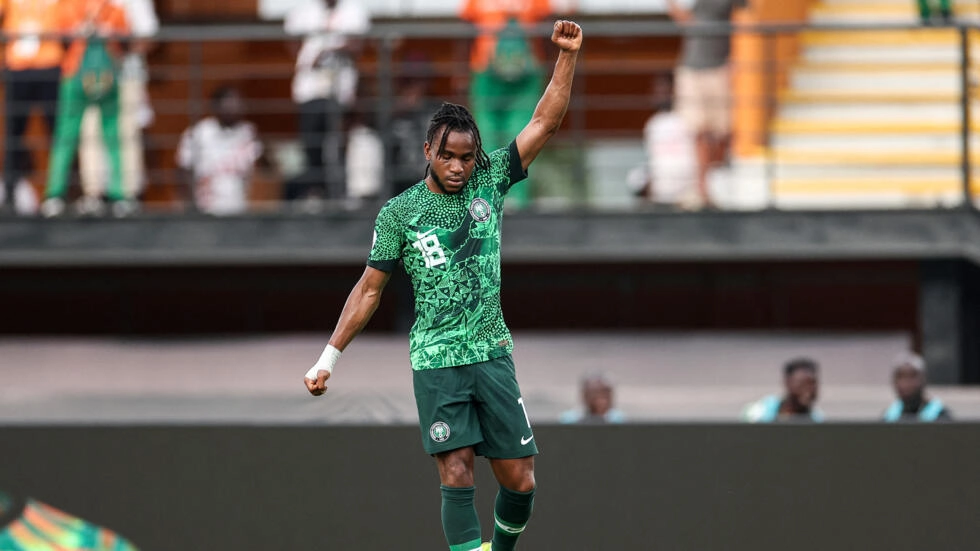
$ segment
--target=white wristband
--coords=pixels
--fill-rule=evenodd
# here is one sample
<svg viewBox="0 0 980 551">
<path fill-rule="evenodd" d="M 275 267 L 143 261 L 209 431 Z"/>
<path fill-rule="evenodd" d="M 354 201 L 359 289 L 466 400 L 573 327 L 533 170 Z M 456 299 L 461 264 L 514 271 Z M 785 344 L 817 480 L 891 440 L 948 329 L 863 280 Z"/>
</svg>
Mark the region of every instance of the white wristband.
<svg viewBox="0 0 980 551">
<path fill-rule="evenodd" d="M 328 344 L 314 366 L 309 369 L 305 376 L 308 379 L 316 381 L 318 371 L 324 370 L 331 374 L 334 366 L 343 352 L 333 346 Z"/>
</svg>

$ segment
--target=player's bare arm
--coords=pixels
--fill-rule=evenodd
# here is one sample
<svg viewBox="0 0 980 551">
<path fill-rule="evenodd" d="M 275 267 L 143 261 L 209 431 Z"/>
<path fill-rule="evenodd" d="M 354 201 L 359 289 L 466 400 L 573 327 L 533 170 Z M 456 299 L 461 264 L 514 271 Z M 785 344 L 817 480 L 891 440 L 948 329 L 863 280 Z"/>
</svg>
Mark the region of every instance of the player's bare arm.
<svg viewBox="0 0 980 551">
<path fill-rule="evenodd" d="M 371 318 L 380 303 L 382 292 L 390 277 L 390 273 L 368 266 L 352 290 L 346 302 L 337 325 L 321 358 L 304 378 L 304 382 L 309 392 L 315 396 L 322 395 L 326 389 L 325 382 L 330 376 L 333 365 L 339 355 L 363 329 Z M 324 368 L 320 369 L 322 363 Z"/>
<path fill-rule="evenodd" d="M 555 22 L 553 33 L 551 39 L 554 44 L 559 47 L 560 51 L 552 77 L 542 97 L 539 101 L 529 123 L 516 138 L 517 149 L 525 170 L 538 155 L 550 138 L 558 131 L 569 105 L 571 90 L 577 57 L 582 41 L 583 35 L 580 26 L 570 21 L 560 20 Z"/>
</svg>

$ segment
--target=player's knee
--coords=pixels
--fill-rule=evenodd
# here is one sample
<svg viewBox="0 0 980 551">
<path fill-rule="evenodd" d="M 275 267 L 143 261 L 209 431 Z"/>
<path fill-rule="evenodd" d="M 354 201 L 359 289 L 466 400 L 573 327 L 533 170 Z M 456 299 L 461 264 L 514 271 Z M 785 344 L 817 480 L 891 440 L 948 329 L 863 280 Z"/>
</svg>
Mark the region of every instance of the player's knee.
<svg viewBox="0 0 980 551">
<path fill-rule="evenodd" d="M 454 487 L 466 487 L 474 485 L 473 466 L 472 461 L 468 459 L 466 455 L 457 453 L 451 453 L 444 456 L 439 456 L 438 459 L 441 482 L 444 485 Z"/>
<path fill-rule="evenodd" d="M 451 487 L 467 487 L 475 485 L 474 478 L 472 470 L 462 463 L 448 465 L 441 471 L 442 484 Z"/>
<path fill-rule="evenodd" d="M 522 479 L 516 484 L 508 489 L 512 490 L 516 492 L 526 493 L 531 491 L 535 489 L 535 483 L 533 477 Z"/>
<path fill-rule="evenodd" d="M 512 489 L 519 492 L 529 492 L 535 489 L 536 485 L 534 475 L 533 468 L 532 468 L 525 471 L 523 475 L 519 480 L 515 488 Z"/>
<path fill-rule="evenodd" d="M 517 492 L 525 493 L 534 490 L 536 485 L 535 482 L 533 467 L 523 467 L 510 473 L 506 480 L 502 480 L 501 484 L 508 489 Z"/>
</svg>

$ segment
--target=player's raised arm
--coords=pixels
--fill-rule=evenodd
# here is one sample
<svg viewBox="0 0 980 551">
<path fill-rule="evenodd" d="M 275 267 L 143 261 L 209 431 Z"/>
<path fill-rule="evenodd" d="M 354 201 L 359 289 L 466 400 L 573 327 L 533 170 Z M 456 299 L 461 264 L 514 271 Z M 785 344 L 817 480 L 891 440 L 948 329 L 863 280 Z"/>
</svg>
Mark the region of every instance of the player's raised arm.
<svg viewBox="0 0 980 551">
<path fill-rule="evenodd" d="M 522 167 L 525 171 L 531 163 L 538 155 L 550 137 L 556 133 L 560 126 L 568 108 L 577 55 L 582 43 L 582 30 L 575 22 L 560 20 L 555 23 L 551 41 L 559 47 L 560 51 L 552 77 L 542 97 L 539 101 L 529 123 L 516 138 L 517 149 L 522 162 Z"/>
<path fill-rule="evenodd" d="M 315 396 L 322 395 L 326 389 L 325 381 L 329 378 L 333 367 L 341 353 L 364 328 L 379 305 L 382 292 L 390 277 L 390 273 L 368 266 L 352 290 L 346 302 L 337 325 L 323 353 L 317 362 L 305 375 L 304 382 L 308 390 Z"/>
</svg>

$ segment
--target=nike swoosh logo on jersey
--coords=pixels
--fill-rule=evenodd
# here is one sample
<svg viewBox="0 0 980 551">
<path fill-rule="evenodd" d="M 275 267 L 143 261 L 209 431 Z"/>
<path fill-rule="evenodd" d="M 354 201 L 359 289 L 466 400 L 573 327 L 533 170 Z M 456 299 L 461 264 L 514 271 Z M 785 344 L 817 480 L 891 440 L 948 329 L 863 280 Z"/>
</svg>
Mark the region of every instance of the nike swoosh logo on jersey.
<svg viewBox="0 0 980 551">
<path fill-rule="evenodd" d="M 422 233 L 417 231 L 416 236 L 417 240 L 421 240 L 425 238 L 431 234 L 435 231 L 435 228 L 434 228 Z"/>
<path fill-rule="evenodd" d="M 522 446 L 526 445 L 533 440 L 534 436 L 533 435 L 528 438 L 525 439 L 523 436 L 521 439 L 521 444 Z"/>
</svg>

